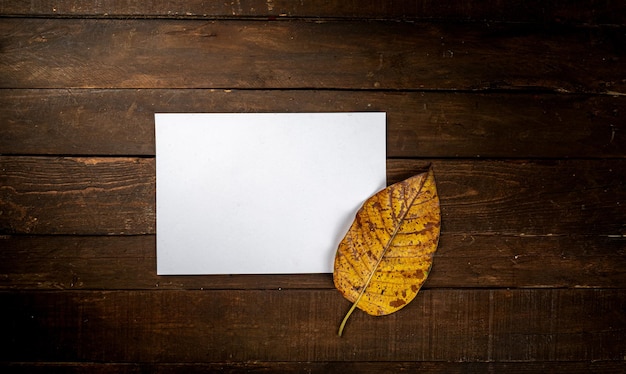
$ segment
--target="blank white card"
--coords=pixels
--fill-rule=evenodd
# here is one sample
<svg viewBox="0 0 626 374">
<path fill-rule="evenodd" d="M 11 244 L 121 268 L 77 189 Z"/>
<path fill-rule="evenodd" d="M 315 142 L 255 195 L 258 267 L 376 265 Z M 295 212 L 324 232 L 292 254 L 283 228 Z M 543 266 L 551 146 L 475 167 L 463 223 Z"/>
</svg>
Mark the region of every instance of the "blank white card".
<svg viewBox="0 0 626 374">
<path fill-rule="evenodd" d="M 363 202 L 386 185 L 386 138 L 385 113 L 209 114 L 170 114 L 155 114 L 156 156 L 157 270 L 158 275 L 328 273 L 332 272 L 335 251 Z"/>
</svg>

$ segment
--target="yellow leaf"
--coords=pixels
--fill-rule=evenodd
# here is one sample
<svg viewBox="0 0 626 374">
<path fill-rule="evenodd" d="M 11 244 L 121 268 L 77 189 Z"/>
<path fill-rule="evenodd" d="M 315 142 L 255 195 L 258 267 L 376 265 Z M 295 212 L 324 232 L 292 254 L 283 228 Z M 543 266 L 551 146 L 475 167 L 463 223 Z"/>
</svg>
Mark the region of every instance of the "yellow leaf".
<svg viewBox="0 0 626 374">
<path fill-rule="evenodd" d="M 440 207 L 433 172 L 431 168 L 428 171 L 387 187 L 368 199 L 357 213 L 353 223 L 337 249 L 334 265 L 334 285 L 353 305 L 342 322 L 338 334 L 341 336 L 347 320 L 356 307 L 371 315 L 377 316 L 390 314 L 407 305 L 416 295 L 427 278 L 438 243 L 440 230 Z"/>
</svg>

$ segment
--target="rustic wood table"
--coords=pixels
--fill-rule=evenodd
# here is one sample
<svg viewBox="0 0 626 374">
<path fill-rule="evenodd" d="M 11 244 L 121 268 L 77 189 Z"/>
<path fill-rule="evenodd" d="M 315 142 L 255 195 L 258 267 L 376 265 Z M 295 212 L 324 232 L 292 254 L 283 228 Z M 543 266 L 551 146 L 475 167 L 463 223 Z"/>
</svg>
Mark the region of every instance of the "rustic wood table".
<svg viewBox="0 0 626 374">
<path fill-rule="evenodd" d="M 228 2 L 117 1 L 113 4 L 67 0 L 38 2 L 0 1 L 0 329 L 2 336 L 0 363 L 3 372 L 275 372 L 351 372 L 370 373 L 408 371 L 451 373 L 490 372 L 626 372 L 626 5 L 606 2 L 566 4 L 559 2 L 454 0 L 441 6 L 429 1 L 348 2 L 255 0 Z M 443 210 L 441 240 L 430 277 L 414 302 L 393 315 L 375 318 L 355 311 L 342 338 L 336 335 L 338 324 L 350 305 L 333 286 L 331 274 L 283 275 L 157 276 L 155 253 L 155 185 L 154 112 L 335 112 L 387 111 L 388 182 L 396 182 L 433 164 Z"/>
</svg>

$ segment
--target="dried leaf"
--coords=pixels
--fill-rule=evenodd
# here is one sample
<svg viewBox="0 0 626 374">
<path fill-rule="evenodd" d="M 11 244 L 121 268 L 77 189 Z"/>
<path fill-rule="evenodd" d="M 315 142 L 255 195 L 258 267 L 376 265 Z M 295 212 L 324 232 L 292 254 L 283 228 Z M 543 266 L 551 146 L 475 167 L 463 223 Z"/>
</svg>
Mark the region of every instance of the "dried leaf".
<svg viewBox="0 0 626 374">
<path fill-rule="evenodd" d="M 334 265 L 334 282 L 336 287 L 353 305 L 342 322 L 338 334 L 341 336 L 347 320 L 356 307 L 371 315 L 377 316 L 390 314 L 404 307 L 414 298 L 425 281 L 432 265 L 432 259 L 438 243 L 440 228 L 440 207 L 433 172 L 430 168 L 425 172 L 390 186 L 369 198 L 357 213 L 354 221 L 338 248 Z"/>
</svg>

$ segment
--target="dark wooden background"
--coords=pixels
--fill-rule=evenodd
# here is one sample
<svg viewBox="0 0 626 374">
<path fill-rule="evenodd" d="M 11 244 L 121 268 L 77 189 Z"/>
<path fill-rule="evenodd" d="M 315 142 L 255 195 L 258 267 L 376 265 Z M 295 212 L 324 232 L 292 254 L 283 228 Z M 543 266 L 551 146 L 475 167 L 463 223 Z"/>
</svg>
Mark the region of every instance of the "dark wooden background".
<svg viewBox="0 0 626 374">
<path fill-rule="evenodd" d="M 369 373 L 409 371 L 449 373 L 490 372 L 626 372 L 626 4 L 622 1 L 534 1 L 530 0 L 378 1 L 273 0 L 199 1 L 0 1 L 0 366 L 13 372 L 260 372 Z M 154 112 L 305 112 L 309 111 L 384 111 L 388 113 L 388 180 L 393 183 L 433 163 L 442 203 L 442 235 L 431 276 L 414 302 L 397 313 L 379 319 L 355 312 L 342 339 L 336 336 L 337 326 L 350 305 L 333 287 L 331 274 L 264 276 L 157 276 L 155 258 L 155 173 L 153 119 Z"/>
</svg>

